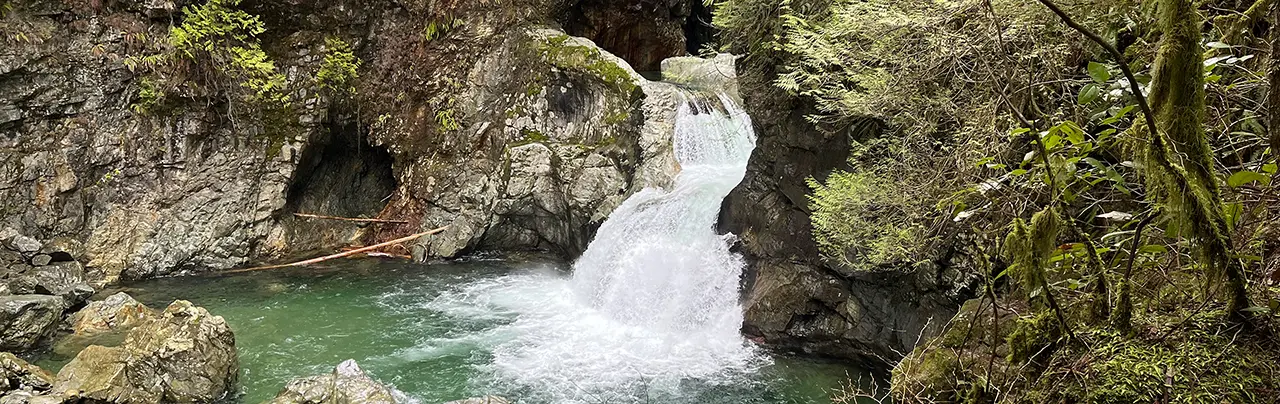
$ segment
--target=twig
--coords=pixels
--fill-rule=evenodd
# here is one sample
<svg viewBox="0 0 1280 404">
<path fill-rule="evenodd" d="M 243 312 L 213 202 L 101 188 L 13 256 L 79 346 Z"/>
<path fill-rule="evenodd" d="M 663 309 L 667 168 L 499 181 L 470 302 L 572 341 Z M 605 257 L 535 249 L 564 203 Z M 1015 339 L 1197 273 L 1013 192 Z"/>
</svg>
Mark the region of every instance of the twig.
<svg viewBox="0 0 1280 404">
<path fill-rule="evenodd" d="M 226 271 L 228 273 L 236 273 L 260 270 L 309 265 L 337 258 L 340 258 L 400 243 L 411 241 L 424 236 L 438 233 L 450 227 L 451 226 L 445 226 L 439 228 L 405 237 L 361 248 L 336 254 L 306 260 L 287 264 L 274 265 L 257 267 Z"/>
<path fill-rule="evenodd" d="M 396 220 L 375 219 L 339 217 L 302 213 L 295 213 L 292 215 L 299 217 L 321 219 L 346 221 L 357 222 L 380 223 L 408 224 L 408 221 Z"/>
</svg>

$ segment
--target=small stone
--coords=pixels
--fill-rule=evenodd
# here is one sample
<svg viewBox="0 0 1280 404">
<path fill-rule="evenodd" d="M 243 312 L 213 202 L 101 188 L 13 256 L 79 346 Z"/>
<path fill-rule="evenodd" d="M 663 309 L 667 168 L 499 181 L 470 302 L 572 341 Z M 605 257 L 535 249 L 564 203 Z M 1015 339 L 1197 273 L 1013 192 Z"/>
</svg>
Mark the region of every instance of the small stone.
<svg viewBox="0 0 1280 404">
<path fill-rule="evenodd" d="M 50 255 L 42 254 L 36 254 L 31 260 L 31 265 L 36 266 L 43 266 L 48 265 L 52 261 L 52 257 Z"/>
<path fill-rule="evenodd" d="M 12 238 L 9 242 L 10 246 L 15 250 L 24 253 L 30 253 L 37 252 L 43 245 L 39 241 L 29 237 L 19 235 Z"/>
</svg>

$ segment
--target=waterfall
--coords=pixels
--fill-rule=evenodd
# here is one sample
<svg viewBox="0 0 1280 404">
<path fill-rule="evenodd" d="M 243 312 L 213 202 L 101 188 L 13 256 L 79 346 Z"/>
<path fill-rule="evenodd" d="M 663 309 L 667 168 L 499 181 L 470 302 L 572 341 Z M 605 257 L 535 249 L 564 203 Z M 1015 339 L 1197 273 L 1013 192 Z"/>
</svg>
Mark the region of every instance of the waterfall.
<svg viewBox="0 0 1280 404">
<path fill-rule="evenodd" d="M 729 250 L 730 240 L 716 233 L 715 226 L 722 201 L 742 179 L 755 138 L 749 116 L 727 95 L 702 100 L 688 94 L 676 109 L 673 138 L 675 157 L 681 167 L 669 187 L 645 189 L 628 198 L 604 222 L 582 257 L 575 263 L 573 278 L 564 278 L 551 269 L 520 275 L 511 275 L 473 283 L 455 293 L 442 295 L 429 305 L 432 310 L 465 318 L 484 316 L 511 318 L 511 322 L 486 332 L 453 339 L 429 341 L 422 352 L 447 352 L 457 345 L 481 345 L 492 351 L 490 370 L 496 390 L 514 390 L 526 402 L 561 403 L 630 402 L 636 397 L 648 397 L 655 402 L 699 402 L 678 399 L 680 390 L 692 385 L 740 387 L 743 375 L 752 374 L 770 361 L 739 334 L 744 317 L 739 303 L 739 282 L 745 262 Z"/>
<path fill-rule="evenodd" d="M 674 142 L 675 155 L 681 167 L 670 189 L 647 189 L 633 195 L 617 208 L 602 225 L 586 251 L 574 266 L 573 290 L 594 308 L 622 323 L 664 332 L 698 332 L 737 336 L 742 322 L 742 312 L 738 302 L 740 278 L 744 264 L 740 256 L 729 251 L 729 242 L 714 230 L 722 201 L 743 178 L 755 138 L 749 116 L 728 97 L 720 94 L 718 100 L 724 110 L 713 107 L 714 101 L 690 99 L 680 105 L 676 115 Z"/>
</svg>

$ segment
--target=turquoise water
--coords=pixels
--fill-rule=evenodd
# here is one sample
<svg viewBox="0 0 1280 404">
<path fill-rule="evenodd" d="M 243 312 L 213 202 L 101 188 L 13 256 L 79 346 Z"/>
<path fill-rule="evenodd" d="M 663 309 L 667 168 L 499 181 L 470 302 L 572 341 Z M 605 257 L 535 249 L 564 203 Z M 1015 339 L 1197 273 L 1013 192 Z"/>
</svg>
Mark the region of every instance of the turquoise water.
<svg viewBox="0 0 1280 404">
<path fill-rule="evenodd" d="M 558 327 L 555 313 L 571 293 L 562 288 L 568 276 L 566 266 L 550 259 L 473 260 L 423 265 L 363 258 L 303 269 L 285 269 L 226 275 L 167 278 L 127 284 L 101 295 L 123 290 L 153 308 L 162 308 L 174 299 L 187 299 L 225 318 L 235 332 L 241 363 L 242 402 L 257 403 L 273 397 L 285 383 L 294 378 L 329 372 L 339 361 L 354 359 L 375 378 L 427 404 L 495 393 L 522 403 L 823 403 L 842 382 L 862 375 L 853 368 L 763 353 L 749 365 L 693 377 L 671 374 L 629 374 L 627 369 L 592 370 L 588 375 L 558 366 L 557 358 L 512 356 L 528 333 L 547 333 L 536 328 Z M 578 352 L 586 357 L 596 353 L 602 362 L 611 363 L 610 352 Z M 56 367 L 64 358 L 49 358 L 42 363 Z"/>
</svg>

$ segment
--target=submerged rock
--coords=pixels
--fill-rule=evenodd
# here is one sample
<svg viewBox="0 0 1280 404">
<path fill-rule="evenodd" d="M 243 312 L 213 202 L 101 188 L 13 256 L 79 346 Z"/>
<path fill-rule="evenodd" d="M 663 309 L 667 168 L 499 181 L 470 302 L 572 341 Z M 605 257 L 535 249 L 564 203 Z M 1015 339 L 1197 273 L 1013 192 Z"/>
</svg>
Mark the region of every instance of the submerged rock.
<svg viewBox="0 0 1280 404">
<path fill-rule="evenodd" d="M 399 402 L 391 389 L 371 378 L 354 361 L 349 359 L 339 364 L 332 373 L 328 374 L 296 379 L 288 383 L 269 404 L 395 404 Z"/>
<path fill-rule="evenodd" d="M 66 305 L 60 297 L 43 295 L 14 295 L 0 297 L 0 350 L 23 351 L 30 349 L 54 331 Z"/>
<path fill-rule="evenodd" d="M 221 316 L 212 316 L 204 309 L 182 300 L 173 303 L 157 317 L 131 330 L 120 347 L 88 346 L 58 373 L 52 392 L 94 402 L 131 403 L 190 402 L 209 402 L 223 398 L 232 391 L 239 372 L 233 333 Z"/>
</svg>

